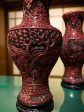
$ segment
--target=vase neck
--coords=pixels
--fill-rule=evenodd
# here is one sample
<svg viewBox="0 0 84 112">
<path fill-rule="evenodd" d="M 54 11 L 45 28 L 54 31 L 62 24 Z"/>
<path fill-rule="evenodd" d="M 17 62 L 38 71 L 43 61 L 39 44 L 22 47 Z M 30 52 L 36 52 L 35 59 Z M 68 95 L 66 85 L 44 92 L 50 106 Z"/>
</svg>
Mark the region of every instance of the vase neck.
<svg viewBox="0 0 84 112">
<path fill-rule="evenodd" d="M 78 77 L 76 78 L 81 77 L 82 77 L 82 65 L 78 65 L 76 66 L 66 66 L 65 69 L 65 74 L 67 77 L 69 74 L 72 79 Z"/>
<path fill-rule="evenodd" d="M 71 31 L 69 32 L 73 31 L 72 32 L 74 31 L 83 32 L 83 28 L 82 30 L 83 25 L 83 21 L 84 17 L 83 19 L 84 12 L 80 12 L 76 13 L 78 12 L 72 12 L 74 13 L 67 14 L 66 13 L 63 17 L 65 24 L 65 28 L 66 28 L 65 32 Z M 83 15 L 82 16 L 82 14 L 83 14 Z"/>
<path fill-rule="evenodd" d="M 49 0 L 23 0 L 23 21 L 21 22 L 38 22 L 36 21 L 41 22 L 49 22 Z"/>
</svg>

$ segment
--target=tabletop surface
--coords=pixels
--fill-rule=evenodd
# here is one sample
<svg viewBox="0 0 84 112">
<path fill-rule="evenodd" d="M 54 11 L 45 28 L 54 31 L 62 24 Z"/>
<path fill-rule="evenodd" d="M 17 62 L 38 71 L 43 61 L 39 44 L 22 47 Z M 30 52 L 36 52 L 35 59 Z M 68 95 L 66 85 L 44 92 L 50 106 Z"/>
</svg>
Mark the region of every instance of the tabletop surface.
<svg viewBox="0 0 84 112">
<path fill-rule="evenodd" d="M 84 90 L 72 90 L 64 88 L 61 87 L 61 79 L 55 78 L 49 78 L 49 83 L 50 89 L 52 93 L 54 102 L 54 108 L 52 112 L 84 112 Z M 22 81 L 21 77 L 15 76 L 0 76 L 0 112 L 17 112 L 16 105 L 17 96 L 20 90 L 21 86 L 21 81 L 22 83 L 21 79 Z"/>
</svg>

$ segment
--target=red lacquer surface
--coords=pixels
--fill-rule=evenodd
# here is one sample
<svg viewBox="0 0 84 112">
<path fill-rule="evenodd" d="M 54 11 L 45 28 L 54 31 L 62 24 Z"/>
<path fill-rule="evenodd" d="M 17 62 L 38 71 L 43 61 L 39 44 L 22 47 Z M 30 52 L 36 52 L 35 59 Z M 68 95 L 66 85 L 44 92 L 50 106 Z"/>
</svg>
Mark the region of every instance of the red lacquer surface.
<svg viewBox="0 0 84 112">
<path fill-rule="evenodd" d="M 37 106 L 45 104 L 53 100 L 52 95 L 49 89 L 48 82 L 48 78 L 51 71 L 59 56 L 60 50 L 61 50 L 62 40 L 61 32 L 57 29 L 51 26 L 49 20 L 49 11 L 48 13 L 49 5 L 49 1 L 47 0 L 23 0 L 23 7 L 24 5 L 23 12 L 23 19 L 21 24 L 11 29 L 10 30 L 8 34 L 8 49 L 9 53 L 13 60 L 16 65 L 20 71 L 22 76 L 22 88 L 18 96 L 18 101 L 24 105 L 29 106 Z"/>
<path fill-rule="evenodd" d="M 61 58 L 63 62 L 65 67 L 65 71 L 62 81 L 66 83 L 77 84 L 81 84 L 82 82 L 84 86 L 84 80 L 82 76 L 82 68 L 84 61 L 84 37 L 82 27 L 83 26 L 84 12 L 82 11 L 75 11 L 77 12 L 72 12 L 64 14 L 63 17 L 65 24 L 65 33 L 63 37 L 63 44 L 61 54 Z"/>
</svg>

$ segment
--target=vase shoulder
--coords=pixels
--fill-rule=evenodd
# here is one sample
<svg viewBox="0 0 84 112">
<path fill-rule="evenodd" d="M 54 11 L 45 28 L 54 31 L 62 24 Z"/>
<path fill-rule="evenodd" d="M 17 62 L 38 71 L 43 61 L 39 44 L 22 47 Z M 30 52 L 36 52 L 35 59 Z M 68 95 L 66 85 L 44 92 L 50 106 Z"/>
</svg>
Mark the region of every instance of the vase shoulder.
<svg viewBox="0 0 84 112">
<path fill-rule="evenodd" d="M 61 33 L 62 34 L 60 30 L 53 26 L 49 23 L 41 22 L 30 22 L 28 23 L 22 23 L 18 25 L 16 25 L 16 26 L 11 28 L 10 30 L 9 28 L 9 32 L 13 31 L 14 30 L 21 30 L 22 28 L 22 30 L 31 28 L 31 29 L 35 28 L 40 29 L 50 29 Z"/>
</svg>

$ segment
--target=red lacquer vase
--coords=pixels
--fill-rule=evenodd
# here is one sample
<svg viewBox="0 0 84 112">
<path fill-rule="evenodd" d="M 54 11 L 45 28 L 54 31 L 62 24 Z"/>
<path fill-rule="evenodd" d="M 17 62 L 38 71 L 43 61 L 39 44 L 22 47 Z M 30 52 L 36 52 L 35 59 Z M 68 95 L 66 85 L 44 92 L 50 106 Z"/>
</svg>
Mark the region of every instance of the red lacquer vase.
<svg viewBox="0 0 84 112">
<path fill-rule="evenodd" d="M 67 87 L 65 88 L 78 89 L 84 89 L 84 80 L 82 76 L 82 68 L 84 61 L 84 37 L 82 27 L 83 26 L 84 12 L 82 11 L 76 11 L 74 12 L 70 12 L 63 15 L 63 17 L 65 24 L 65 33 L 63 39 L 63 44 L 61 54 L 61 58 L 64 64 L 65 68 L 64 77 L 63 75 L 62 82 L 62 86 Z"/>
<path fill-rule="evenodd" d="M 53 67 L 57 60 L 58 59 L 62 44 L 62 39 L 61 32 L 57 29 L 51 26 L 49 20 L 49 5 L 50 1 L 48 0 L 23 0 L 23 16 L 22 23 L 19 25 L 11 29 L 10 30 L 8 34 L 8 49 L 9 53 L 13 60 L 16 65 L 20 71 L 20 72 L 22 76 L 22 88 L 17 98 L 17 108 L 19 112 L 51 112 L 51 111 L 53 108 L 53 98 L 51 93 L 49 89 L 48 80 L 49 75 Z"/>
</svg>

